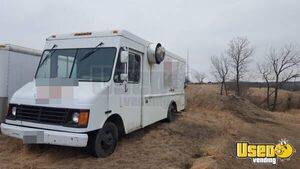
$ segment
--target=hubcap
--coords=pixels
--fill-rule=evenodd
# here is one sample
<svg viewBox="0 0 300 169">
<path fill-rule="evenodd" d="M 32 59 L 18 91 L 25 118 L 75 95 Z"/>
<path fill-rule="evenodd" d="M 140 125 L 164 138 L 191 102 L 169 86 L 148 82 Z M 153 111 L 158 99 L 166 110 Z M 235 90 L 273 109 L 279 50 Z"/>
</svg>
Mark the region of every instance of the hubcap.
<svg viewBox="0 0 300 169">
<path fill-rule="evenodd" d="M 113 134 L 111 132 L 107 131 L 103 134 L 101 141 L 101 143 L 102 147 L 106 149 L 111 147 L 112 146 L 113 146 L 114 141 Z"/>
</svg>

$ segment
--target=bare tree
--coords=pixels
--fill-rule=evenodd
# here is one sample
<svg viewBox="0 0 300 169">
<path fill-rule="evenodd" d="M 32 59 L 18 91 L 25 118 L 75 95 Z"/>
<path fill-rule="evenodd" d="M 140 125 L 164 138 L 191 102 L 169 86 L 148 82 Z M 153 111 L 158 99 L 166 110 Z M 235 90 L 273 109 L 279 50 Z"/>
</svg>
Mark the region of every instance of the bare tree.
<svg viewBox="0 0 300 169">
<path fill-rule="evenodd" d="M 226 95 L 228 94 L 227 92 L 226 81 L 228 77 L 229 69 L 229 62 L 228 58 L 227 58 L 223 56 L 218 57 L 216 56 L 212 56 L 211 59 L 212 68 L 212 72 L 215 77 L 217 80 L 217 81 L 221 82 L 220 95 L 223 95 L 223 90 L 224 90 Z"/>
<path fill-rule="evenodd" d="M 233 68 L 235 73 L 236 89 L 236 95 L 240 96 L 240 79 L 243 78 L 244 74 L 247 72 L 247 68 L 250 61 L 250 57 L 253 55 L 254 49 L 254 48 L 250 46 L 250 44 L 249 40 L 245 37 L 238 37 L 230 41 L 228 50 L 227 51 L 227 55 L 229 56 L 231 63 L 232 68 Z"/>
<path fill-rule="evenodd" d="M 198 83 L 203 83 L 204 79 L 207 77 L 205 73 L 196 71 L 194 69 L 193 74 L 193 75 L 195 79 Z"/>
<path fill-rule="evenodd" d="M 274 74 L 275 79 L 274 90 L 274 98 L 273 102 L 272 111 L 276 111 L 278 93 L 278 89 L 283 85 L 290 80 L 294 78 L 299 77 L 299 72 L 297 72 L 297 67 L 300 63 L 299 53 L 298 52 L 293 45 L 290 44 L 279 50 L 271 49 L 268 55 L 268 59 L 270 63 L 272 66 L 272 70 Z"/>
<path fill-rule="evenodd" d="M 270 97 L 272 94 L 270 91 L 270 83 L 274 78 L 272 72 L 272 67 L 271 65 L 267 63 L 262 63 L 264 64 L 259 64 L 257 65 L 259 72 L 261 75 L 262 79 L 266 82 L 267 88 L 266 98 L 267 108 L 269 109 L 271 108 L 270 103 Z"/>
</svg>

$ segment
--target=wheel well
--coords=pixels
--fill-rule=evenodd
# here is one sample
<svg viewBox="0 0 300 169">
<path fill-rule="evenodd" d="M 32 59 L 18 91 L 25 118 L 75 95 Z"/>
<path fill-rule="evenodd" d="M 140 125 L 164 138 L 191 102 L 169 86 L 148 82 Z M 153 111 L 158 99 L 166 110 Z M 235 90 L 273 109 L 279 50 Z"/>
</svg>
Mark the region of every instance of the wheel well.
<svg viewBox="0 0 300 169">
<path fill-rule="evenodd" d="M 175 101 L 171 101 L 170 105 L 173 105 L 176 109 L 176 111 L 178 111 L 176 102 Z"/>
<path fill-rule="evenodd" d="M 115 124 L 117 126 L 119 134 L 119 136 L 121 136 L 125 134 L 125 130 L 123 121 L 120 115 L 116 114 L 111 115 L 108 119 L 107 119 L 105 123 L 107 122 L 111 122 Z"/>
</svg>

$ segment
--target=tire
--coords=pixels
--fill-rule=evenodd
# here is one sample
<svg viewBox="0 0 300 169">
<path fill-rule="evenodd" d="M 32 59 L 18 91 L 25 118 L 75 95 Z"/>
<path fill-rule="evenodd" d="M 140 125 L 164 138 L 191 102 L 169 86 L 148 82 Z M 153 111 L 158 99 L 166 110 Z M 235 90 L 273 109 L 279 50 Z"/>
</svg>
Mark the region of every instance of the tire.
<svg viewBox="0 0 300 169">
<path fill-rule="evenodd" d="M 117 145 L 118 137 L 118 130 L 117 126 L 114 123 L 108 122 L 103 126 L 103 128 L 89 135 L 88 143 L 88 147 L 87 147 L 90 154 L 96 157 L 106 157 L 110 155 L 114 152 Z"/>
<path fill-rule="evenodd" d="M 169 108 L 168 109 L 168 114 L 166 120 L 166 121 L 170 123 L 171 122 L 175 121 L 175 115 L 177 112 L 176 106 L 174 104 L 170 104 Z"/>
</svg>

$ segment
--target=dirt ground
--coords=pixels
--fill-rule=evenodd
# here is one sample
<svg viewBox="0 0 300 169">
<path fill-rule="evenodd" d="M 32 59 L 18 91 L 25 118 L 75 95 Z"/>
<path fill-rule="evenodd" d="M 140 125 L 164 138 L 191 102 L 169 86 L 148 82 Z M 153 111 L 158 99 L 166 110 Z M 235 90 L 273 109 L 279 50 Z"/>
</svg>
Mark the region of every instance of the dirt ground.
<svg viewBox="0 0 300 169">
<path fill-rule="evenodd" d="M 128 168 L 142 169 L 155 168 L 181 168 L 185 169 L 190 168 L 196 169 L 205 168 L 294 168 L 299 168 L 300 162 L 300 156 L 298 152 L 292 156 L 290 161 L 279 161 L 279 165 L 275 166 L 267 165 L 254 165 L 248 160 L 236 159 L 236 141 L 245 141 L 265 143 L 277 143 L 280 138 L 287 138 L 297 150 L 300 150 L 300 110 L 292 110 L 288 112 L 270 112 L 264 111 L 254 105 L 245 99 L 232 96 L 227 97 L 218 95 L 216 86 L 207 86 L 203 85 L 195 86 L 192 85 L 187 87 L 187 107 L 186 111 L 178 114 L 175 122 L 170 124 L 168 123 L 159 122 L 144 129 L 132 133 L 123 137 L 120 141 L 114 154 L 107 158 L 103 159 L 99 159 L 92 157 L 82 149 L 47 145 L 24 145 L 19 140 L 0 135 L 0 168 L 63 168 L 72 169 L 83 168 L 115 168 L 119 169 Z"/>
</svg>

